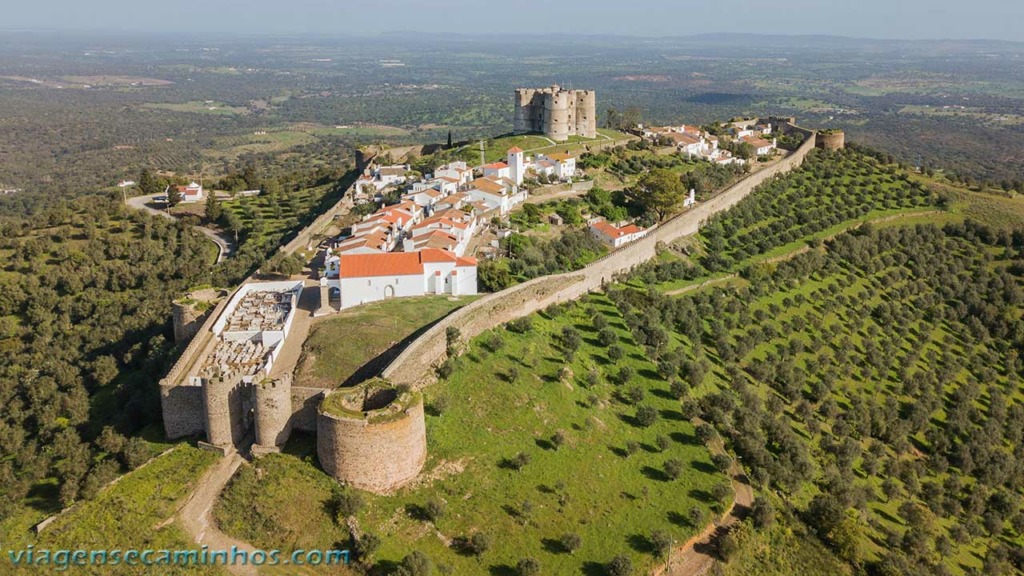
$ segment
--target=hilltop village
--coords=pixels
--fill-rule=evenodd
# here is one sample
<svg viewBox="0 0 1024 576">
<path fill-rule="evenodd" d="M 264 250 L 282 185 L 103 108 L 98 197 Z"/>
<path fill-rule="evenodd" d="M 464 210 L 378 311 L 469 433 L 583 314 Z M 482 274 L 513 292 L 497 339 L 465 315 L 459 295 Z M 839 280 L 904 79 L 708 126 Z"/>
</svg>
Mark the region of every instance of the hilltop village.
<svg viewBox="0 0 1024 576">
<path fill-rule="evenodd" d="M 204 436 L 201 445 L 224 454 L 250 446 L 254 456 L 280 450 L 294 429 L 317 433 L 317 451 L 325 470 L 340 481 L 369 491 L 387 491 L 416 477 L 426 458 L 426 443 L 422 399 L 418 393 L 376 378 L 345 390 L 298 386 L 292 381 L 297 355 L 313 318 L 332 315 L 379 300 L 430 295 L 473 296 L 478 294 L 478 258 L 491 258 L 498 241 L 489 238 L 509 233 L 509 216 L 542 186 L 562 186 L 569 190 L 589 177 L 578 164 L 578 156 L 590 147 L 550 145 L 531 154 L 514 145 L 499 160 L 472 165 L 462 160 L 447 160 L 425 173 L 413 170 L 411 165 L 368 161 L 349 192 L 351 205 L 366 215 L 322 244 L 312 266 L 315 279 L 246 283 L 211 311 L 202 329 L 199 318 L 176 308 L 175 331 L 192 340 L 182 357 L 159 386 L 167 437 Z M 796 129 L 792 118 L 732 122 L 715 133 L 685 125 L 670 127 L 636 126 L 632 137 L 680 154 L 718 164 L 739 164 L 776 153 L 776 131 Z M 564 91 L 557 86 L 539 90 L 516 90 L 515 130 L 558 142 L 596 136 L 594 92 Z M 589 215 L 584 222 L 591 235 L 616 254 L 647 241 L 653 229 L 629 220 L 612 222 Z M 680 205 L 691 210 L 698 202 L 692 189 Z M 429 365 L 435 359 L 424 357 L 415 363 Z"/>
</svg>

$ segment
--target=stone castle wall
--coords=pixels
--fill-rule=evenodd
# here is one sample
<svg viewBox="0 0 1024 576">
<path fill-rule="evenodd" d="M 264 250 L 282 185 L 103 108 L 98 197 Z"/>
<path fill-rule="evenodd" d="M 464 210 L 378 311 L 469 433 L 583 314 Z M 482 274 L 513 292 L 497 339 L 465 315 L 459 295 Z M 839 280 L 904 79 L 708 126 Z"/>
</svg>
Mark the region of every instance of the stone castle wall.
<svg viewBox="0 0 1024 576">
<path fill-rule="evenodd" d="M 390 421 L 374 424 L 364 419 L 344 418 L 318 412 L 317 449 L 321 465 L 328 474 L 340 481 L 360 489 L 380 493 L 387 492 L 404 484 L 417 476 L 426 459 L 425 419 L 422 396 L 400 416 Z"/>
<path fill-rule="evenodd" d="M 447 345 L 445 331 L 450 326 L 458 327 L 464 338 L 468 339 L 511 320 L 539 311 L 552 304 L 574 300 L 612 280 L 614 276 L 654 257 L 657 243 L 674 241 L 680 237 L 696 233 L 701 225 L 714 214 L 735 205 L 768 179 L 798 167 L 815 144 L 813 132 L 796 152 L 769 167 L 748 176 L 714 198 L 697 204 L 693 209 L 671 219 L 654 229 L 646 237 L 617 250 L 579 271 L 538 278 L 496 293 L 489 294 L 447 316 L 410 344 L 380 375 L 397 384 L 406 384 L 419 388 L 434 381 L 433 369 L 444 357 Z"/>
<path fill-rule="evenodd" d="M 283 447 L 289 436 L 292 428 L 291 375 L 287 374 L 279 380 L 269 380 L 257 383 L 254 387 L 255 397 L 255 440 L 257 445 L 267 449 Z"/>
<path fill-rule="evenodd" d="M 165 434 L 168 439 L 173 439 L 202 434 L 205 429 L 205 407 L 202 386 L 183 386 L 167 384 L 163 381 L 159 384 Z"/>
<path fill-rule="evenodd" d="M 315 432 L 317 428 L 317 412 L 320 401 L 331 389 L 300 387 L 291 387 L 291 401 L 292 413 L 291 424 L 293 429 L 310 432 Z"/>
</svg>

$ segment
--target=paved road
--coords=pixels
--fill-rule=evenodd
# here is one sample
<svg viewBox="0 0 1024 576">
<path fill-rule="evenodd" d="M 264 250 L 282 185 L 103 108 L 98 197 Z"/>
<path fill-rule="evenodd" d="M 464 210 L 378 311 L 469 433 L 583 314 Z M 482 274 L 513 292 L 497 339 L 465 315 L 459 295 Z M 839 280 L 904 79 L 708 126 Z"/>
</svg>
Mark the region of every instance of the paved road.
<svg viewBox="0 0 1024 576">
<path fill-rule="evenodd" d="M 220 232 L 201 226 L 195 226 L 194 228 L 206 236 L 218 246 L 219 251 L 217 261 L 219 263 L 233 254 L 235 250 L 234 238 L 230 235 L 224 232 Z M 158 194 L 154 195 L 132 197 L 128 199 L 128 205 L 139 210 L 143 210 L 155 215 L 173 220 L 177 220 L 177 218 L 160 207 L 153 199 L 157 196 L 161 196 L 164 194 Z"/>
</svg>

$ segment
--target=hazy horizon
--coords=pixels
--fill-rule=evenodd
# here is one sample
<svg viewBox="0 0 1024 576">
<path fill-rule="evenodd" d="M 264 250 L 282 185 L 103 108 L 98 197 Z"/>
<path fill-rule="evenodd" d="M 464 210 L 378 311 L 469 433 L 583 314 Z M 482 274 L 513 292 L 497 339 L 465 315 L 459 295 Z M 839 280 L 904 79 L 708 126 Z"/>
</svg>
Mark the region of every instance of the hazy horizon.
<svg viewBox="0 0 1024 576">
<path fill-rule="evenodd" d="M 763 2 L 740 0 L 727 4 L 684 6 L 673 0 L 652 0 L 641 8 L 605 0 L 569 0 L 556 4 L 532 0 L 522 0 L 511 9 L 483 8 L 466 0 L 437 0 L 428 5 L 412 0 L 382 0 L 372 7 L 320 0 L 294 0 L 287 2 L 225 0 L 216 4 L 185 0 L 172 4 L 144 5 L 126 0 L 103 0 L 87 3 L 62 0 L 41 3 L 20 3 L 6 8 L 0 32 L 100 33 L 238 37 L 259 35 L 359 37 L 385 35 L 389 33 L 423 34 L 502 35 L 560 34 L 568 36 L 607 35 L 639 37 L 681 37 L 710 33 L 738 33 L 776 35 L 819 35 L 884 40 L 992 40 L 1024 41 L 1024 4 L 1010 0 L 981 0 L 968 4 L 944 0 L 843 0 L 825 5 L 815 0 L 794 0 L 766 8 Z"/>
</svg>

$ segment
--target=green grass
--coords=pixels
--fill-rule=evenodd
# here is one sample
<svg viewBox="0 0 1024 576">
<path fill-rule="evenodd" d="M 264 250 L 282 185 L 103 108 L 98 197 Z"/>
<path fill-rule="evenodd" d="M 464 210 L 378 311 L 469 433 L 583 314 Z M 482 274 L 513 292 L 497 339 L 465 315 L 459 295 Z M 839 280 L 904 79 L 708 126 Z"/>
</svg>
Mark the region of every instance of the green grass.
<svg viewBox="0 0 1024 576">
<path fill-rule="evenodd" d="M 760 531 L 745 523 L 733 531 L 739 546 L 737 551 L 723 567 L 723 576 L 839 576 L 852 574 L 854 570 L 837 559 L 797 520 L 780 518 L 775 523 Z"/>
<path fill-rule="evenodd" d="M 647 539 L 653 530 L 665 530 L 681 543 L 697 530 L 682 519 L 693 505 L 708 509 L 710 487 L 726 479 L 712 467 L 708 451 L 696 441 L 692 425 L 685 420 L 642 349 L 635 344 L 613 305 L 604 297 L 592 295 L 586 304 L 576 304 L 554 315 L 534 314 L 532 330 L 522 335 L 499 328 L 471 341 L 448 379 L 428 388 L 427 437 L 429 456 L 420 480 L 390 496 L 365 496 L 367 503 L 357 520 L 361 529 L 379 535 L 384 542 L 376 558 L 385 564 L 399 560 L 413 549 L 424 551 L 439 565 L 449 566 L 454 574 L 505 573 L 522 557 L 538 558 L 545 574 L 568 574 L 591 570 L 620 553 L 632 557 L 635 566 L 647 568 L 657 563 Z M 327 487 L 300 453 L 263 461 L 261 467 L 277 466 L 288 471 L 266 470 L 264 478 L 282 474 L 303 478 L 274 498 L 257 498 L 251 513 L 273 518 L 277 532 L 302 532 L 302 513 L 291 523 L 281 524 L 293 508 L 310 509 L 308 487 L 319 486 L 317 500 L 327 497 Z M 634 411 L 620 396 L 622 388 L 605 379 L 622 366 L 631 366 L 637 373 L 630 384 L 646 391 L 642 404 L 657 408 L 660 417 L 649 429 L 636 426 Z M 617 363 L 609 362 L 590 325 L 590 307 L 608 319 L 627 355 Z M 552 338 L 568 326 L 575 326 L 584 339 L 572 362 L 566 365 Z M 479 559 L 448 545 L 479 531 L 492 535 L 492 548 Z M 421 519 L 422 508 L 431 498 L 446 502 L 445 514 L 433 524 Z M 253 535 L 253 522 L 242 523 L 242 506 L 236 506 L 238 516 L 226 519 L 226 525 L 264 541 L 270 532 Z M 581 535 L 582 547 L 571 555 L 556 542 L 567 531 Z M 680 479 L 671 481 L 662 472 L 665 461 L 674 458 L 686 464 Z M 518 471 L 508 462 L 522 451 L 530 461 Z M 224 499 L 248 503 L 244 493 L 231 487 Z M 328 517 L 316 511 L 317 532 L 330 526 Z M 658 435 L 671 439 L 664 453 L 654 446 Z M 598 382 L 589 385 L 585 376 L 593 368 L 599 375 Z M 561 431 L 565 443 L 556 449 L 551 438 Z M 627 454 L 627 442 L 637 442 L 637 453 Z M 565 365 L 573 372 L 559 374 Z"/>
<path fill-rule="evenodd" d="M 454 310 L 473 301 L 475 297 L 460 297 L 456 299 L 443 296 L 395 299 L 361 306 L 344 312 L 314 325 L 304 345 L 296 375 L 297 385 L 331 387 L 338 386 L 354 375 L 357 370 L 418 331 L 444 317 Z"/>
<path fill-rule="evenodd" d="M 216 459 L 215 454 L 182 444 L 171 452 L 152 461 L 144 467 L 128 474 L 119 482 L 103 491 L 97 498 L 83 503 L 51 524 L 39 537 L 4 542 L 10 548 L 17 542 L 34 544 L 37 549 L 78 549 L 93 550 L 158 549 L 185 550 L 198 548 L 177 524 L 167 521 L 174 516 L 199 477 Z M 160 566 L 160 574 L 223 574 L 219 568 L 182 567 Z M 145 574 L 144 568 L 123 566 L 118 567 L 90 568 L 81 572 L 92 574 Z"/>
</svg>

